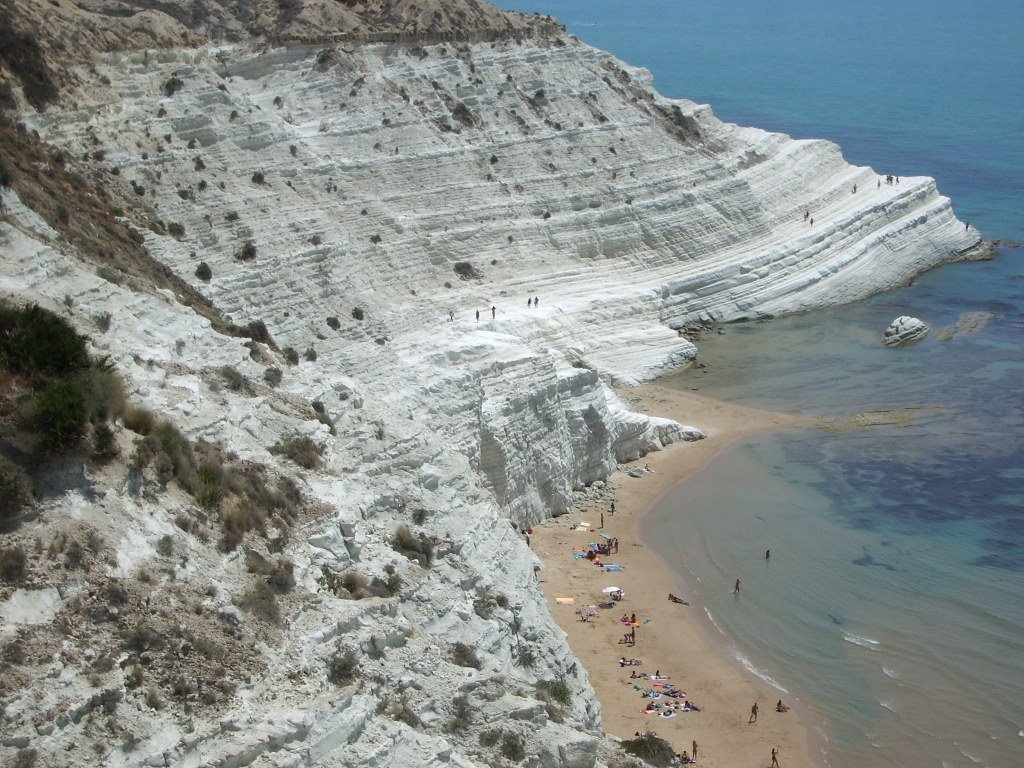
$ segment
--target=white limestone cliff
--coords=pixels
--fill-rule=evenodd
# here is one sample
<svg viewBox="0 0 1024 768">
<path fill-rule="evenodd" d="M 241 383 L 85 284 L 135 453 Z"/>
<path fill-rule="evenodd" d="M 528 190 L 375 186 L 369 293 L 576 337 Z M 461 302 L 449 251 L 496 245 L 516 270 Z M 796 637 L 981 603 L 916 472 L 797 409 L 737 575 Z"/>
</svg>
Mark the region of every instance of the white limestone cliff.
<svg viewBox="0 0 1024 768">
<path fill-rule="evenodd" d="M 0 230 L 0 293 L 50 307 L 72 318 L 127 378 L 133 399 L 171 418 L 188 437 L 222 444 L 245 459 L 282 467 L 267 448 L 290 434 L 308 435 L 325 448 L 325 466 L 302 474 L 303 489 L 331 512 L 304 521 L 287 546 L 302 594 L 287 604 L 285 627 L 254 642 L 252 675 L 214 709 L 150 710 L 114 669 L 89 682 L 89 639 L 75 639 L 6 705 L 0 760 L 30 746 L 45 760 L 90 765 L 94 752 L 67 758 L 71 743 L 98 743 L 98 712 L 112 700 L 123 728 L 101 755 L 104 765 L 492 765 L 500 746 L 481 744 L 481 734 L 496 727 L 524 743 L 536 766 L 603 766 L 600 714 L 584 671 L 548 612 L 521 529 L 567 510 L 581 493 L 596 493 L 615 466 L 670 443 L 702 436 L 699 430 L 632 412 L 612 388 L 649 380 L 692 359 L 696 350 L 677 330 L 701 320 L 726 321 L 808 309 L 861 298 L 978 247 L 928 177 L 878 185 L 874 170 L 847 165 L 836 146 L 720 123 L 706 106 L 665 99 L 652 90 L 649 75 L 567 37 L 556 40 L 417 47 L 377 44 L 351 47 L 239 45 L 108 54 L 77 73 L 82 86 L 47 111 L 24 119 L 45 141 L 75 154 L 97 157 L 106 182 L 136 200 L 155 224 L 146 248 L 236 323 L 264 322 L 279 347 L 307 353 L 290 366 L 271 347 L 225 336 L 176 296 L 112 282 L 77 258 L 74 247 L 6 191 Z M 173 599 L 175 583 L 214 584 L 203 605 L 226 621 L 246 621 L 231 605 L 245 579 L 243 556 L 218 552 L 174 526 L 175 515 L 194 502 L 172 489 L 156 498 L 132 497 L 114 470 L 89 475 L 91 491 L 47 501 L 44 516 L 101 526 L 115 547 L 109 572 L 127 575 L 158 557 L 152 542 L 169 535 L 187 556 L 152 588 L 158 599 Z M 341 600 L 323 586 L 326 573 L 377 573 L 397 571 L 404 584 L 399 597 Z M 421 509 L 417 529 L 436 540 L 436 562 L 427 569 L 395 552 L 390 538 Z M 325 679 L 324 663 L 341 648 L 361 659 L 358 684 L 338 688 Z M 564 719 L 538 700 L 533 682 L 565 679 L 574 695 Z M 458 692 L 472 701 L 473 721 L 463 730 L 447 728 Z M 250 394 L 224 389 L 219 372 L 228 365 L 253 382 Z M 451 661 L 455 641 L 475 649 L 480 670 Z M 64 582 L 46 603 L 57 611 L 76 589 Z M 278 387 L 261 383 L 269 365 L 284 370 Z M 19 594 L 0 615 L 21 617 Z M 213 273 L 208 282 L 195 276 L 200 261 Z"/>
</svg>

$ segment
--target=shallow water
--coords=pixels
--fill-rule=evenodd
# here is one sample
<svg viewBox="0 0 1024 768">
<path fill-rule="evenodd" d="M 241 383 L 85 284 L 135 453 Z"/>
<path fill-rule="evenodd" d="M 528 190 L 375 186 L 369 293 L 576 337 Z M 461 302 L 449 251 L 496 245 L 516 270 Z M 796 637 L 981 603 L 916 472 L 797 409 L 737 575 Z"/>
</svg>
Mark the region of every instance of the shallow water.
<svg viewBox="0 0 1024 768">
<path fill-rule="evenodd" d="M 1024 267 L 1005 253 L 998 261 L 948 266 L 924 276 L 914 285 L 855 305 L 770 322 L 731 326 L 700 344 L 706 369 L 683 372 L 663 382 L 733 402 L 805 413 L 822 418 L 821 425 L 765 435 L 727 452 L 703 473 L 672 492 L 647 520 L 646 538 L 695 585 L 715 625 L 734 643 L 736 653 L 824 715 L 833 766 L 1021 765 L 1024 706 L 1024 416 L 1024 353 L 1020 345 L 1024 306 Z M 878 342 L 882 328 L 897 314 L 912 313 L 936 328 L 951 326 L 968 311 L 987 319 L 976 331 L 944 340 L 934 331 L 923 342 L 888 350 Z M 847 417 L 882 411 L 868 426 Z M 736 577 L 743 581 L 739 598 L 730 594 Z"/>
</svg>

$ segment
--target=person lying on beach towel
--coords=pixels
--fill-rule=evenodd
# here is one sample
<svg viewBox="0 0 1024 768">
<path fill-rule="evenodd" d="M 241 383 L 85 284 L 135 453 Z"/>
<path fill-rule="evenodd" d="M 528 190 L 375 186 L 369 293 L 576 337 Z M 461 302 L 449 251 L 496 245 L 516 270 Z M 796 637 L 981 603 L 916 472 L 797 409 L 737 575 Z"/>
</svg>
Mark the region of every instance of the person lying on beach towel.
<svg viewBox="0 0 1024 768">
<path fill-rule="evenodd" d="M 684 700 L 682 711 L 687 712 L 700 712 L 701 708 L 696 705 L 688 700 Z"/>
<path fill-rule="evenodd" d="M 620 667 L 631 666 L 638 666 L 642 664 L 641 660 L 634 658 L 629 658 L 621 657 L 619 661 Z"/>
<path fill-rule="evenodd" d="M 685 605 L 689 605 L 688 602 L 678 597 L 673 594 L 669 593 L 668 598 L 672 602 Z"/>
<path fill-rule="evenodd" d="M 675 717 L 677 713 L 673 710 L 669 710 L 667 711 L 663 711 L 658 714 L 658 716 L 664 718 L 668 718 Z"/>
</svg>

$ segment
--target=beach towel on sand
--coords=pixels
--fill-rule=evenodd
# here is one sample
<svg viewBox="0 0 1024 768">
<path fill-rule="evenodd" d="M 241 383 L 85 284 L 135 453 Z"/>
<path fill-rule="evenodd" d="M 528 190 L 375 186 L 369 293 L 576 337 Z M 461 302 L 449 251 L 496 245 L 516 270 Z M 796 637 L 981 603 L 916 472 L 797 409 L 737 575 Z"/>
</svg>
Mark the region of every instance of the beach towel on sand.
<svg viewBox="0 0 1024 768">
<path fill-rule="evenodd" d="M 556 597 L 556 603 L 560 605 L 575 605 L 575 600 L 571 597 Z"/>
<path fill-rule="evenodd" d="M 604 566 L 605 571 L 616 572 L 621 572 L 625 570 L 621 565 L 615 564 L 607 564 L 607 562 Z"/>
</svg>

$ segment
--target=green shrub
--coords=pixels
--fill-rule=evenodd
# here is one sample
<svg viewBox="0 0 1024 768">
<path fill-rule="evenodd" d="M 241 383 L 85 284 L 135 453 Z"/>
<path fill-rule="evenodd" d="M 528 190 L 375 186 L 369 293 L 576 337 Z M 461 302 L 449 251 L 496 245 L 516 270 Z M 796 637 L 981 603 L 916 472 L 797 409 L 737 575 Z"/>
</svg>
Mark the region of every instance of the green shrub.
<svg viewBox="0 0 1024 768">
<path fill-rule="evenodd" d="M 244 243 L 236 255 L 236 258 L 243 261 L 247 261 L 255 258 L 257 251 L 255 244 L 250 240 Z"/>
<path fill-rule="evenodd" d="M 73 380 L 56 380 L 36 395 L 33 405 L 32 424 L 40 433 L 39 449 L 45 453 L 59 452 L 73 447 L 83 433 L 87 419 L 86 403 L 80 388 Z"/>
<path fill-rule="evenodd" d="M 163 83 L 163 90 L 164 94 L 169 97 L 173 96 L 177 91 L 184 87 L 184 83 L 180 78 L 173 76 Z"/>
<path fill-rule="evenodd" d="M 264 381 L 271 386 L 275 387 L 281 383 L 283 376 L 282 371 L 276 367 L 269 367 L 264 372 Z"/>
<path fill-rule="evenodd" d="M 204 508 L 213 510 L 217 508 L 223 496 L 222 480 L 223 476 L 223 468 L 218 464 L 208 460 L 199 465 L 196 475 L 196 482 L 193 495 L 197 503 Z"/>
<path fill-rule="evenodd" d="M 92 361 L 88 367 L 77 374 L 74 379 L 83 397 L 88 419 L 95 424 L 113 420 L 121 415 L 125 408 L 125 397 L 123 381 L 111 364 L 105 359 Z"/>
<path fill-rule="evenodd" d="M 27 568 L 27 558 L 23 549 L 19 546 L 14 546 L 0 548 L 0 579 L 9 583 L 15 583 L 19 582 L 24 578 Z"/>
<path fill-rule="evenodd" d="M 455 642 L 452 647 L 452 661 L 459 666 L 480 670 L 482 665 L 473 648 L 467 644 L 460 642 Z"/>
<path fill-rule="evenodd" d="M 101 423 L 95 427 L 93 435 L 93 454 L 95 459 L 107 459 L 117 455 L 117 448 L 113 432 L 107 423 Z"/>
<path fill-rule="evenodd" d="M 391 542 L 393 548 L 411 560 L 417 561 L 423 568 L 429 568 L 433 561 L 434 549 L 433 544 L 425 535 L 416 536 L 406 524 L 400 524 L 396 530 Z"/>
<path fill-rule="evenodd" d="M 170 235 L 177 239 L 183 238 L 185 234 L 185 229 L 183 225 L 177 222 L 170 222 L 168 225 L 167 230 Z"/>
<path fill-rule="evenodd" d="M 327 662 L 327 678 L 333 684 L 340 686 L 346 685 L 354 679 L 359 669 L 358 658 L 352 649 L 339 649 Z"/>
<path fill-rule="evenodd" d="M 199 279 L 208 282 L 212 277 L 212 270 L 208 263 L 202 260 L 195 271 L 195 276 Z"/>
<path fill-rule="evenodd" d="M 256 171 L 252 176 L 251 181 L 255 184 L 260 185 L 265 184 L 265 174 L 261 171 Z"/>
<path fill-rule="evenodd" d="M 292 347 L 289 346 L 284 348 L 283 353 L 286 360 L 289 364 L 294 365 L 298 364 L 299 360 L 299 353 Z"/>
<path fill-rule="evenodd" d="M 307 349 L 303 355 L 304 359 L 311 362 L 315 362 L 317 359 L 317 353 L 314 348 L 311 346 L 307 348 Z"/>
<path fill-rule="evenodd" d="M 461 280 L 468 280 L 476 278 L 480 278 L 483 276 L 481 272 L 469 262 L 456 262 L 454 265 L 454 270 Z"/>
<path fill-rule="evenodd" d="M 658 766 L 669 766 L 675 757 L 672 746 L 669 742 L 653 733 L 647 733 L 634 739 L 621 742 L 621 747 L 626 753 L 644 760 L 650 764 Z"/>
<path fill-rule="evenodd" d="M 230 390 L 247 394 L 251 393 L 252 389 L 250 384 L 246 377 L 236 369 L 230 366 L 225 366 L 220 369 L 220 373 L 225 383 Z"/>
<path fill-rule="evenodd" d="M 227 213 L 225 217 L 227 221 L 232 222 L 239 220 L 239 215 L 237 211 L 232 210 Z"/>
<path fill-rule="evenodd" d="M 365 316 L 364 310 L 360 307 L 356 307 L 351 312 L 352 316 L 355 320 L 362 321 Z"/>
<path fill-rule="evenodd" d="M 571 689 L 564 680 L 544 680 L 536 683 L 535 687 L 538 691 L 542 699 L 551 701 L 562 706 L 570 706 L 572 698 Z"/>
<path fill-rule="evenodd" d="M 37 373 L 61 375 L 82 369 L 89 363 L 85 344 L 86 338 L 75 331 L 68 322 L 51 312 L 35 305 L 18 309 L 0 302 L 0 364 L 15 373 Z"/>
</svg>

